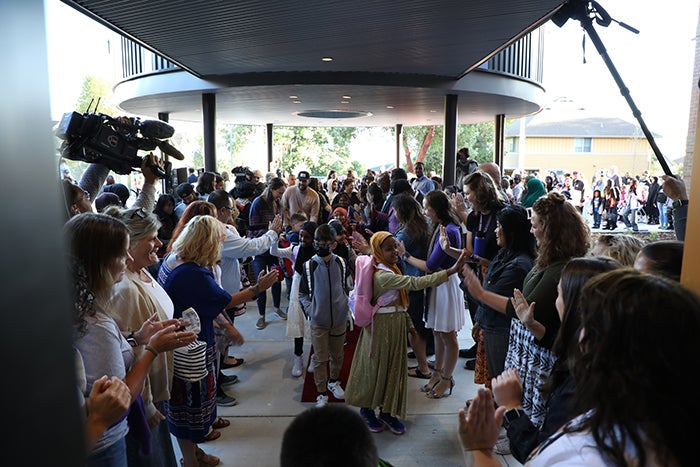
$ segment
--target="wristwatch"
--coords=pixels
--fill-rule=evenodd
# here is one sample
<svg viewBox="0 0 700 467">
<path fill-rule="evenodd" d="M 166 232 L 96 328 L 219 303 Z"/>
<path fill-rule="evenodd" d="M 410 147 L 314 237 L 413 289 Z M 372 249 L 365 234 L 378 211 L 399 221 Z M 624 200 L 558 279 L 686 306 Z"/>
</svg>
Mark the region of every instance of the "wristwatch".
<svg viewBox="0 0 700 467">
<path fill-rule="evenodd" d="M 507 410 L 504 414 L 503 419 L 505 423 L 506 429 L 513 422 L 521 417 L 526 415 L 523 409 L 516 408 Z"/>
<path fill-rule="evenodd" d="M 134 337 L 135 331 L 131 331 L 128 335 L 126 339 L 129 344 L 133 347 L 138 347 L 138 343 Z"/>
<path fill-rule="evenodd" d="M 688 205 L 688 201 L 687 199 L 685 200 L 674 200 L 672 204 L 673 208 L 677 208 L 681 206 L 686 206 Z"/>
</svg>

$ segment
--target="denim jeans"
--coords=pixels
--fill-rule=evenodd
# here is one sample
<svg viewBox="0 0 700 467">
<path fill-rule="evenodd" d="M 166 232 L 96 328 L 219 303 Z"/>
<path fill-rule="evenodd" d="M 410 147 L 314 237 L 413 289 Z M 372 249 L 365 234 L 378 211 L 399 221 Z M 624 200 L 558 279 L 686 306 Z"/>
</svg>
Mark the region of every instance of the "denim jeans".
<svg viewBox="0 0 700 467">
<path fill-rule="evenodd" d="M 668 225 L 667 210 L 665 203 L 662 203 L 658 202 L 657 205 L 659 212 L 659 220 L 660 226 L 665 229 Z"/>
<path fill-rule="evenodd" d="M 96 454 L 89 457 L 86 464 L 89 467 L 127 467 L 126 443 L 124 437 L 110 446 Z"/>
<path fill-rule="evenodd" d="M 637 209 L 632 209 L 628 206 L 623 213 L 622 216 L 626 226 L 631 228 L 635 231 L 639 230 L 636 222 L 636 215 Z"/>
<path fill-rule="evenodd" d="M 254 257 L 254 258 L 252 263 L 256 282 L 261 271 L 268 270 L 273 266 L 277 266 L 279 263 L 276 257 L 269 255 L 259 255 Z M 279 308 L 281 300 L 281 285 L 279 281 L 276 281 L 271 288 L 274 308 Z M 261 316 L 265 316 L 267 291 L 261 291 L 257 296 L 257 302 L 259 314 Z"/>
</svg>

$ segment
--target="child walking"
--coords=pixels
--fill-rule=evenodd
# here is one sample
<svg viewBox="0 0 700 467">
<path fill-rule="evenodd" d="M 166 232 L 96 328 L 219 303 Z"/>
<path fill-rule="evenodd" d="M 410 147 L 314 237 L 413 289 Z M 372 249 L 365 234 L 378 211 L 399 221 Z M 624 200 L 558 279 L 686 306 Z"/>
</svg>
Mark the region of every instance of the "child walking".
<svg viewBox="0 0 700 467">
<path fill-rule="evenodd" d="M 314 236 L 315 255 L 304 264 L 304 269 L 299 286 L 299 301 L 303 311 L 310 321 L 311 339 L 314 351 L 314 380 L 317 390 L 316 407 L 322 407 L 328 404 L 328 390 L 336 399 L 344 400 L 344 391 L 338 379 L 343 361 L 343 353 L 348 315 L 347 265 L 343 259 L 332 252 L 337 243 L 335 231 L 324 223 L 316 229 Z M 330 375 L 328 375 L 327 365 L 330 360 Z"/>
</svg>

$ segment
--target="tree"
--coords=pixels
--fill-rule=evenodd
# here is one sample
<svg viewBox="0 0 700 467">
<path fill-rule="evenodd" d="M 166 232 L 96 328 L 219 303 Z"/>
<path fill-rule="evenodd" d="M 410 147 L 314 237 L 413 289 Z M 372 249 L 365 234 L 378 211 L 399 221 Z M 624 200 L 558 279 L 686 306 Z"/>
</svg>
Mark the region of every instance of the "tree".
<svg viewBox="0 0 700 467">
<path fill-rule="evenodd" d="M 75 110 L 80 113 L 85 112 L 91 104 L 90 110 L 94 110 L 99 98 L 99 107 L 97 107 L 97 112 L 105 114 L 115 117 L 119 116 L 121 112 L 113 102 L 112 84 L 104 79 L 96 76 L 88 75 L 83 78 L 83 84 L 81 92 L 76 103 Z"/>
<path fill-rule="evenodd" d="M 291 173 L 305 168 L 313 175 L 325 177 L 329 170 L 346 171 L 354 166 L 348 162 L 350 142 L 358 131 L 354 128 L 336 127 L 276 127 L 274 131 L 273 143 L 278 157 L 274 164 L 284 173 Z M 361 166 L 357 164 L 361 171 Z"/>
<path fill-rule="evenodd" d="M 419 161 L 424 162 L 426 172 L 443 173 L 443 126 L 417 126 L 413 127 L 403 127 L 404 149 L 410 153 L 418 154 L 410 160 L 412 164 Z M 493 160 L 494 140 L 494 122 L 489 122 L 464 125 L 458 125 L 457 140 L 457 148 L 466 147 L 470 148 L 471 157 L 481 164 Z M 418 148 L 416 153 L 409 148 Z M 409 171 L 407 163 L 405 168 Z"/>
</svg>

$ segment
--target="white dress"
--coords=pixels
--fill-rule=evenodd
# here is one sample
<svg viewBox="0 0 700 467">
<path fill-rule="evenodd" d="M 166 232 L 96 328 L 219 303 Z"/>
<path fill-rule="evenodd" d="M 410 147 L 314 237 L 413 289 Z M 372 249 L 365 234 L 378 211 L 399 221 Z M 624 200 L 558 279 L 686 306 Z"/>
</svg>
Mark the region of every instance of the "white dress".
<svg viewBox="0 0 700 467">
<path fill-rule="evenodd" d="M 466 312 L 464 302 L 464 295 L 459 286 L 460 281 L 457 274 L 453 274 L 448 277 L 448 281 L 430 289 L 429 306 L 425 327 L 440 332 L 459 332 L 464 325 L 466 320 Z"/>
</svg>

